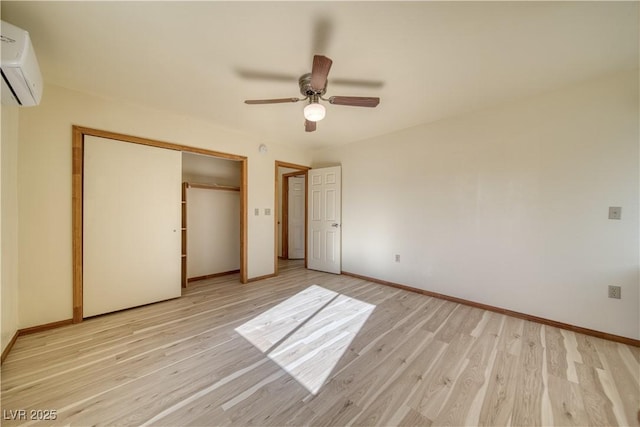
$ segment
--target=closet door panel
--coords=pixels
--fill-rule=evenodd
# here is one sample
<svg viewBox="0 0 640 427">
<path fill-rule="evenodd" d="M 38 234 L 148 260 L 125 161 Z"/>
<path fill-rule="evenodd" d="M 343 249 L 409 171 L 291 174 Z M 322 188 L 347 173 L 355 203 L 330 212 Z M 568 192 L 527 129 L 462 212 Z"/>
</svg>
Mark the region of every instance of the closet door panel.
<svg viewBox="0 0 640 427">
<path fill-rule="evenodd" d="M 102 138 L 86 136 L 84 147 L 83 248 L 83 316 L 87 317 L 133 307 L 180 296 L 181 222 L 181 152 Z"/>
</svg>

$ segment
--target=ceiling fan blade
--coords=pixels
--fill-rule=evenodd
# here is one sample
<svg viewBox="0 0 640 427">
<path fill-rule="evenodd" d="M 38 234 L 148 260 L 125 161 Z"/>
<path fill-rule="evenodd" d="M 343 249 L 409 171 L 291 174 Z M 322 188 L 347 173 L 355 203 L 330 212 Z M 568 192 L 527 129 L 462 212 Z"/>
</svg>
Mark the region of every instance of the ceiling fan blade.
<svg viewBox="0 0 640 427">
<path fill-rule="evenodd" d="M 332 28 L 332 24 L 328 16 L 320 16 L 315 19 L 313 27 L 314 27 L 313 34 L 312 45 L 311 43 L 313 53 L 322 53 L 326 52 L 331 38 Z"/>
<path fill-rule="evenodd" d="M 246 69 L 236 69 L 236 74 L 240 77 L 244 79 L 261 80 L 267 80 L 281 82 L 298 82 L 298 77 L 291 75 L 280 73 L 273 72 L 252 70 Z"/>
<path fill-rule="evenodd" d="M 278 99 L 273 99 L 251 100 L 245 100 L 244 102 L 247 104 L 266 104 L 287 103 L 292 103 L 297 102 L 301 99 L 297 98 L 282 98 Z"/>
<path fill-rule="evenodd" d="M 329 98 L 329 103 L 337 105 L 342 105 L 362 107 L 375 107 L 380 103 L 380 98 L 376 97 L 361 97 L 339 96 L 333 96 Z"/>
<path fill-rule="evenodd" d="M 330 70 L 332 64 L 332 60 L 325 56 L 319 55 L 315 55 L 313 61 L 312 71 L 311 76 L 311 86 L 315 91 L 320 92 L 325 88 L 328 74 Z"/>
<path fill-rule="evenodd" d="M 316 130 L 316 123 L 318 122 L 308 121 L 310 120 L 305 120 L 305 131 L 308 132 L 312 132 Z"/>
<path fill-rule="evenodd" d="M 332 77 L 331 84 L 332 82 L 332 87 L 336 85 L 341 85 L 357 87 L 368 88 L 373 89 L 382 88 L 384 85 L 384 81 L 374 80 L 348 79 Z"/>
</svg>

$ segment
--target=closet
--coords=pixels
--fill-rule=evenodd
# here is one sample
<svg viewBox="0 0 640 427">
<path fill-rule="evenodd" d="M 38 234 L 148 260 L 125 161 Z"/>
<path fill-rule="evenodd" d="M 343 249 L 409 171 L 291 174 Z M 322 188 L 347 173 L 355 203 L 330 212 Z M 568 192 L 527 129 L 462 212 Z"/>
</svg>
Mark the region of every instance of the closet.
<svg viewBox="0 0 640 427">
<path fill-rule="evenodd" d="M 181 280 L 183 288 L 192 282 L 238 272 L 240 267 L 240 187 L 241 173 L 240 162 L 183 152 L 182 163 L 182 263 Z"/>
<path fill-rule="evenodd" d="M 247 157 L 77 126 L 73 126 L 73 158 L 72 181 L 73 221 L 73 320 L 75 324 L 85 318 L 182 296 L 182 286 L 189 282 L 232 272 L 240 272 L 240 282 L 246 283 L 247 246 L 246 241 L 246 185 Z"/>
</svg>

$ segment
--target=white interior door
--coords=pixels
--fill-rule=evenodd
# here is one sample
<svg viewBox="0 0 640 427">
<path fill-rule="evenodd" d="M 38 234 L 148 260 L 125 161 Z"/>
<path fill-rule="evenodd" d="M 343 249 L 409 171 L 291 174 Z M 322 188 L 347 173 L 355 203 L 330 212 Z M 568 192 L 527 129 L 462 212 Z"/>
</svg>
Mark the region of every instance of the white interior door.
<svg viewBox="0 0 640 427">
<path fill-rule="evenodd" d="M 87 317 L 133 307 L 180 296 L 181 222 L 181 152 L 102 138 L 86 136 L 84 146 L 83 244 L 83 316 Z"/>
<path fill-rule="evenodd" d="M 304 259 L 305 239 L 304 233 L 305 229 L 305 177 L 288 177 L 289 183 L 288 187 L 289 191 L 288 198 L 288 259 Z"/>
<path fill-rule="evenodd" d="M 341 166 L 308 170 L 308 201 L 309 205 L 308 220 L 308 258 L 307 262 L 308 268 L 337 274 L 341 274 Z"/>
</svg>

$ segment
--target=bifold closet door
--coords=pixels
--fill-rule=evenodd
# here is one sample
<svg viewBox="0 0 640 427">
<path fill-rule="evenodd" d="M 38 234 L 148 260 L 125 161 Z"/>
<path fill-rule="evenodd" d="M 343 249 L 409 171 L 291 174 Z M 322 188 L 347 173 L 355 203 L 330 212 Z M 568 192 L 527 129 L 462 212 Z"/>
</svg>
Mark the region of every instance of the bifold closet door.
<svg viewBox="0 0 640 427">
<path fill-rule="evenodd" d="M 91 136 L 85 136 L 84 151 L 83 236 L 83 316 L 88 317 L 181 296 L 180 276 L 181 242 L 181 152 Z"/>
</svg>

